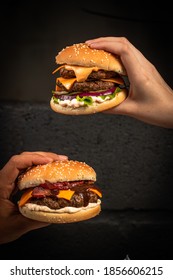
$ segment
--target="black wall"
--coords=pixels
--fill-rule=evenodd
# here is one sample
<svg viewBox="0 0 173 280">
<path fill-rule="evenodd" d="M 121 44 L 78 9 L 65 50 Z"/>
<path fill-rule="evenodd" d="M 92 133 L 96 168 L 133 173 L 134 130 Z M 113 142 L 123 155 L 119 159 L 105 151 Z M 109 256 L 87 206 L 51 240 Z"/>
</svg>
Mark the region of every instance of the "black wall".
<svg viewBox="0 0 173 280">
<path fill-rule="evenodd" d="M 51 73 L 56 68 L 55 59 L 57 52 L 67 45 L 93 38 L 100 36 L 126 36 L 156 66 L 168 84 L 172 87 L 172 18 L 171 11 L 168 5 L 153 7 L 146 3 L 136 4 L 132 2 L 127 5 L 114 1 L 110 1 L 108 6 L 89 1 L 83 4 L 75 2 L 71 4 L 63 3 L 60 6 L 59 1 L 15 1 L 6 1 L 1 10 L 1 83 L 0 106 L 0 162 L 1 168 L 12 155 L 27 150 L 33 151 L 38 150 L 51 151 L 67 155 L 73 159 L 84 161 L 93 166 L 97 173 L 97 182 L 103 192 L 102 211 L 99 216 L 91 220 L 80 223 L 67 225 L 54 225 L 27 234 L 17 241 L 1 246 L 2 256 L 8 259 L 25 258 L 51 259 L 81 258 L 110 259 L 111 252 L 114 259 L 122 259 L 128 254 L 131 259 L 165 259 L 172 258 L 173 209 L 172 198 L 172 183 L 173 133 L 171 129 L 166 129 L 149 125 L 128 117 L 97 114 L 88 116 L 70 116 L 58 115 L 50 109 L 49 103 L 55 83 L 55 77 Z M 18 254 L 15 249 L 17 245 Z"/>
</svg>

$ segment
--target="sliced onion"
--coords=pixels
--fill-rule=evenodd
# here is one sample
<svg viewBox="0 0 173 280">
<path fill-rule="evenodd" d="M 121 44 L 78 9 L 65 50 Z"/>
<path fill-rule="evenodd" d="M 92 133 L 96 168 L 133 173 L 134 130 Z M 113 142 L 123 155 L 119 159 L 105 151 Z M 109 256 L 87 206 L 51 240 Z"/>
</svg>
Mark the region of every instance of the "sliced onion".
<svg viewBox="0 0 173 280">
<path fill-rule="evenodd" d="M 71 95 L 65 95 L 65 94 L 61 96 L 56 94 L 54 94 L 55 97 L 62 100 L 70 99 L 70 100 L 74 98 L 76 98 L 76 96 L 84 97 L 85 96 L 99 96 L 112 94 L 115 90 L 116 89 L 114 86 L 113 88 L 103 91 L 99 91 L 87 92 L 83 92 L 75 93 Z"/>
</svg>

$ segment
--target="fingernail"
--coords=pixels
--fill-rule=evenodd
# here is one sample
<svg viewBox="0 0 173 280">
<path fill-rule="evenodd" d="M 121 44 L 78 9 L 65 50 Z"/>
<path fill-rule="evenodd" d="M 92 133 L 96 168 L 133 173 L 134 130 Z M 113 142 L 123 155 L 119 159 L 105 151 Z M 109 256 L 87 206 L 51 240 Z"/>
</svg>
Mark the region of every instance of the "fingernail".
<svg viewBox="0 0 173 280">
<path fill-rule="evenodd" d="M 91 46 L 92 45 L 92 41 L 90 40 L 89 40 L 85 42 L 87 45 Z"/>
<path fill-rule="evenodd" d="M 63 160 L 67 160 L 69 158 L 67 156 L 63 155 L 59 155 L 59 157 L 58 155 L 59 159 Z"/>
</svg>

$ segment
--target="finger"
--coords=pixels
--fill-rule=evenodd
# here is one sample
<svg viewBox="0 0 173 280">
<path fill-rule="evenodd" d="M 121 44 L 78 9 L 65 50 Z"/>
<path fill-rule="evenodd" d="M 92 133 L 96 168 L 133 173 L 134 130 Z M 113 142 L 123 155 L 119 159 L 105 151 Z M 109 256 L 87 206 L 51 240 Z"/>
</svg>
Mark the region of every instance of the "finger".
<svg viewBox="0 0 173 280">
<path fill-rule="evenodd" d="M 136 104 L 131 98 L 127 97 L 126 100 L 125 100 L 120 104 L 119 105 L 107 110 L 106 110 L 101 113 L 108 114 L 114 114 L 129 115 L 133 116 L 133 112 L 138 108 L 136 108 Z"/>
<path fill-rule="evenodd" d="M 120 56 L 121 60 L 125 67 L 129 78 L 130 80 L 130 76 L 132 76 L 134 80 L 134 76 L 138 76 L 139 71 L 141 71 L 140 67 L 141 67 L 136 56 L 134 54 L 130 49 L 130 46 L 128 45 L 125 46 L 122 42 L 118 42 L 117 40 L 116 45 L 114 41 L 109 41 L 109 44 L 106 43 L 108 42 L 102 41 L 104 42 L 95 43 L 91 44 L 91 47 L 99 49 L 103 49 L 112 53 L 114 53 Z"/>
<path fill-rule="evenodd" d="M 53 161 L 58 160 L 67 160 L 68 158 L 68 156 L 64 155 L 57 154 L 52 152 L 48 152 L 38 151 L 33 152 L 27 151 L 25 151 L 20 154 L 22 155 L 29 155 L 36 154 L 41 155 L 47 157 L 51 157 L 51 159 L 55 160 Z"/>
<path fill-rule="evenodd" d="M 144 68 L 144 63 L 146 63 L 146 60 L 144 56 L 125 38 L 114 38 L 114 39 L 107 37 L 109 38 L 103 39 L 103 38 L 90 43 L 89 45 L 93 48 L 100 49 L 111 52 L 111 53 L 116 54 L 120 56 L 121 60 L 124 65 L 126 69 L 129 80 L 134 82 L 135 80 L 139 82 L 143 77 L 143 75 L 139 75 L 140 72 L 141 74 Z"/>
<path fill-rule="evenodd" d="M 120 39 L 122 37 L 97 37 L 99 38 L 95 38 L 88 40 L 86 40 L 85 43 L 90 45 L 92 43 L 96 43 L 110 41 L 115 41 Z"/>
<path fill-rule="evenodd" d="M 43 152 L 33 153 L 27 152 L 19 155 L 16 155 L 12 157 L 11 158 L 7 163 L 0 171 L 0 188 L 3 189 L 5 188 L 6 197 L 10 196 L 12 191 L 14 188 L 14 183 L 15 181 L 22 169 L 25 169 L 32 166 L 32 165 L 45 164 L 53 161 L 56 160 L 66 159 L 66 157 L 57 155 L 52 153 L 41 153 Z"/>
<path fill-rule="evenodd" d="M 129 50 L 136 58 L 138 62 L 139 63 L 149 71 L 151 71 L 151 64 L 137 48 L 132 44 L 124 37 L 101 37 L 99 38 L 98 38 L 86 41 L 86 42 L 90 47 L 99 49 L 103 49 L 106 51 L 108 51 L 116 54 L 120 56 L 123 62 L 123 60 L 124 50 L 128 51 Z M 120 43 L 121 48 L 116 44 Z M 127 61 L 124 61 L 124 65 L 126 62 Z"/>
</svg>

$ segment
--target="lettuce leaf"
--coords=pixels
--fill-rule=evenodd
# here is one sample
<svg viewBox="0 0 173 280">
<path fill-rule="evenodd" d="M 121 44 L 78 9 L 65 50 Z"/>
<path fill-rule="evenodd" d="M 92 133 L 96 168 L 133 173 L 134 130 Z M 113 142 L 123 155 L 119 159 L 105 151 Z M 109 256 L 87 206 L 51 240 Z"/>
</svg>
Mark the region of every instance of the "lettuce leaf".
<svg viewBox="0 0 173 280">
<path fill-rule="evenodd" d="M 93 104 L 93 100 L 91 96 L 86 96 L 80 97 L 78 94 L 75 98 L 78 100 L 76 101 L 83 102 L 84 102 L 85 105 L 89 106 Z M 98 96 L 100 97 L 104 100 L 106 97 L 110 97 L 108 98 L 113 99 L 116 95 L 116 94 L 120 92 L 121 90 L 118 86 L 115 91 L 111 94 L 103 95 Z M 59 100 L 60 100 L 62 99 L 58 98 L 54 95 L 53 94 L 53 99 L 54 103 L 59 104 Z"/>
<path fill-rule="evenodd" d="M 83 96 L 85 97 L 76 96 L 77 101 L 84 102 L 84 104 L 88 106 L 93 104 L 93 100 L 91 96 Z"/>
</svg>

